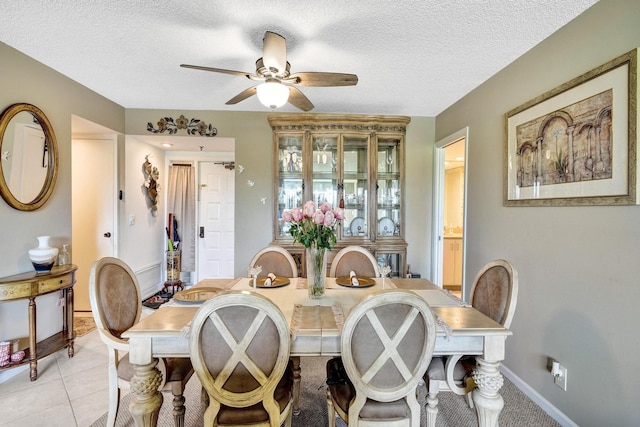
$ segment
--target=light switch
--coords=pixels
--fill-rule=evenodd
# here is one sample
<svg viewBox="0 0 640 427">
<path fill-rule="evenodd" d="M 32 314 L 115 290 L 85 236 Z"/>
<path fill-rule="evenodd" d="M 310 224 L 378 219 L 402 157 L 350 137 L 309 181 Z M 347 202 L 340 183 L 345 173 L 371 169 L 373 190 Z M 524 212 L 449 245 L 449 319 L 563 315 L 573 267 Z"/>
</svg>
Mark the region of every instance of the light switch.
<svg viewBox="0 0 640 427">
<path fill-rule="evenodd" d="M 135 215 L 129 215 L 129 222 L 128 220 L 129 225 L 135 225 Z"/>
</svg>

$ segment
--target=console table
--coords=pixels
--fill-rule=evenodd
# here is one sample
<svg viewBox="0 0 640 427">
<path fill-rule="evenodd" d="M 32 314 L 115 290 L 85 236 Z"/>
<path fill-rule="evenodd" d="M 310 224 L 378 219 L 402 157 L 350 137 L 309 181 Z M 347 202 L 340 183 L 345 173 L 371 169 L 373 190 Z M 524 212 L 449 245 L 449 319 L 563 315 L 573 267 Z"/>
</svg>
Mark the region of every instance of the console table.
<svg viewBox="0 0 640 427">
<path fill-rule="evenodd" d="M 77 266 L 73 265 L 54 266 L 49 273 L 38 274 L 31 272 L 0 278 L 0 302 L 4 302 L 25 299 L 29 299 L 28 311 L 29 327 L 29 348 L 25 349 L 25 358 L 20 362 L 0 367 L 0 371 L 29 363 L 30 367 L 30 379 L 34 382 L 37 378 L 37 360 L 47 356 L 67 346 L 69 358 L 74 356 L 73 305 L 74 301 L 73 288 Z M 62 305 L 63 317 L 62 331 L 41 341 L 36 340 L 36 297 L 58 291 L 62 292 L 61 299 L 57 300 Z"/>
</svg>

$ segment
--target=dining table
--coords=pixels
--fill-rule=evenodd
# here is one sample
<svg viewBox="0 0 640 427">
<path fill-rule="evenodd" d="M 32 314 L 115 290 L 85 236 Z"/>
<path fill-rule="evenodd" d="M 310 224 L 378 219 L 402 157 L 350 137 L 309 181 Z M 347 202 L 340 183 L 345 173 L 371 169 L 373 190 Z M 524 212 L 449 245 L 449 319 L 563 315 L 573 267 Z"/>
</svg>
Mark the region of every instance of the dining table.
<svg viewBox="0 0 640 427">
<path fill-rule="evenodd" d="M 300 413 L 299 398 L 301 379 L 300 356 L 340 356 L 340 334 L 343 322 L 352 307 L 368 294 L 383 289 L 406 289 L 422 297 L 430 306 L 436 318 L 437 334 L 433 356 L 460 355 L 474 355 L 478 364 L 473 377 L 477 388 L 471 393 L 480 426 L 496 427 L 504 402 L 499 392 L 504 381 L 498 367 L 505 356 L 505 342 L 511 331 L 472 307 L 468 303 L 426 279 L 382 278 L 370 278 L 364 286 L 355 286 L 335 278 L 327 277 L 324 297 L 311 300 L 306 285 L 306 278 L 280 278 L 271 286 L 260 286 L 251 278 L 204 279 L 183 293 L 203 296 L 199 298 L 179 298 L 179 294 L 122 334 L 129 342 L 129 358 L 135 373 L 131 383 L 132 398 L 129 409 L 137 426 L 155 426 L 163 397 L 154 386 L 159 383 L 161 373 L 156 367 L 159 358 L 172 357 L 189 357 L 189 334 L 191 321 L 199 307 L 207 298 L 228 290 L 255 292 L 267 297 L 277 305 L 289 322 L 291 334 L 290 354 L 294 367 L 294 394 L 293 415 Z"/>
</svg>

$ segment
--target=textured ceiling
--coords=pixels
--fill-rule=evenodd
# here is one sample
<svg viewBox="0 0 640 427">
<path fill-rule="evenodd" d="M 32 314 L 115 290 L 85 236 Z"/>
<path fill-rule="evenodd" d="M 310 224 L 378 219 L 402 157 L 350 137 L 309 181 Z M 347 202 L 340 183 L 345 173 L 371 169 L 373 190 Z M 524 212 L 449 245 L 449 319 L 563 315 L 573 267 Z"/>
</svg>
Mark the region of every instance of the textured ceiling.
<svg viewBox="0 0 640 427">
<path fill-rule="evenodd" d="M 288 59 L 292 73 L 303 71 L 326 71 L 358 74 L 358 86 L 337 88 L 305 87 L 301 89 L 315 105 L 314 112 L 435 116 L 595 3 L 595 0 L 368 0 L 364 1 L 218 0 L 119 0 L 97 1 L 47 0 L 20 0 L 3 9 L 0 19 L 0 40 L 126 108 L 137 108 L 266 111 L 255 96 L 234 106 L 225 105 L 226 101 L 255 83 L 243 77 L 179 68 L 182 63 L 252 72 L 262 51 L 262 38 L 266 30 L 277 32 L 286 38 Z M 293 112 L 298 111 L 288 104 L 278 111 Z"/>
</svg>

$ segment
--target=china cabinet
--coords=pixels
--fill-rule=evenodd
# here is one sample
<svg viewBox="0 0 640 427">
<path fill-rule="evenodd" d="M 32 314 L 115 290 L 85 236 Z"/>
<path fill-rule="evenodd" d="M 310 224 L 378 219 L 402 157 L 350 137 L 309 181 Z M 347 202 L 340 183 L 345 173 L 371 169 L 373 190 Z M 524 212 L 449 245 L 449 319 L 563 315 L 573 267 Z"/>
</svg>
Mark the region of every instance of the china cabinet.
<svg viewBox="0 0 640 427">
<path fill-rule="evenodd" d="M 278 114 L 267 117 L 273 130 L 275 169 L 275 181 L 274 244 L 282 246 L 290 251 L 299 264 L 300 272 L 304 275 L 304 248 L 293 244 L 289 231 L 289 224 L 281 220 L 283 212 L 312 199 L 317 205 L 326 201 L 344 209 L 345 218 L 337 230 L 338 243 L 328 256 L 329 266 L 335 252 L 348 245 L 363 246 L 372 252 L 381 265 L 390 265 L 392 269 L 391 277 L 401 277 L 406 267 L 406 242 L 404 238 L 404 138 L 410 117 L 398 116 L 334 115 L 324 114 Z"/>
</svg>

